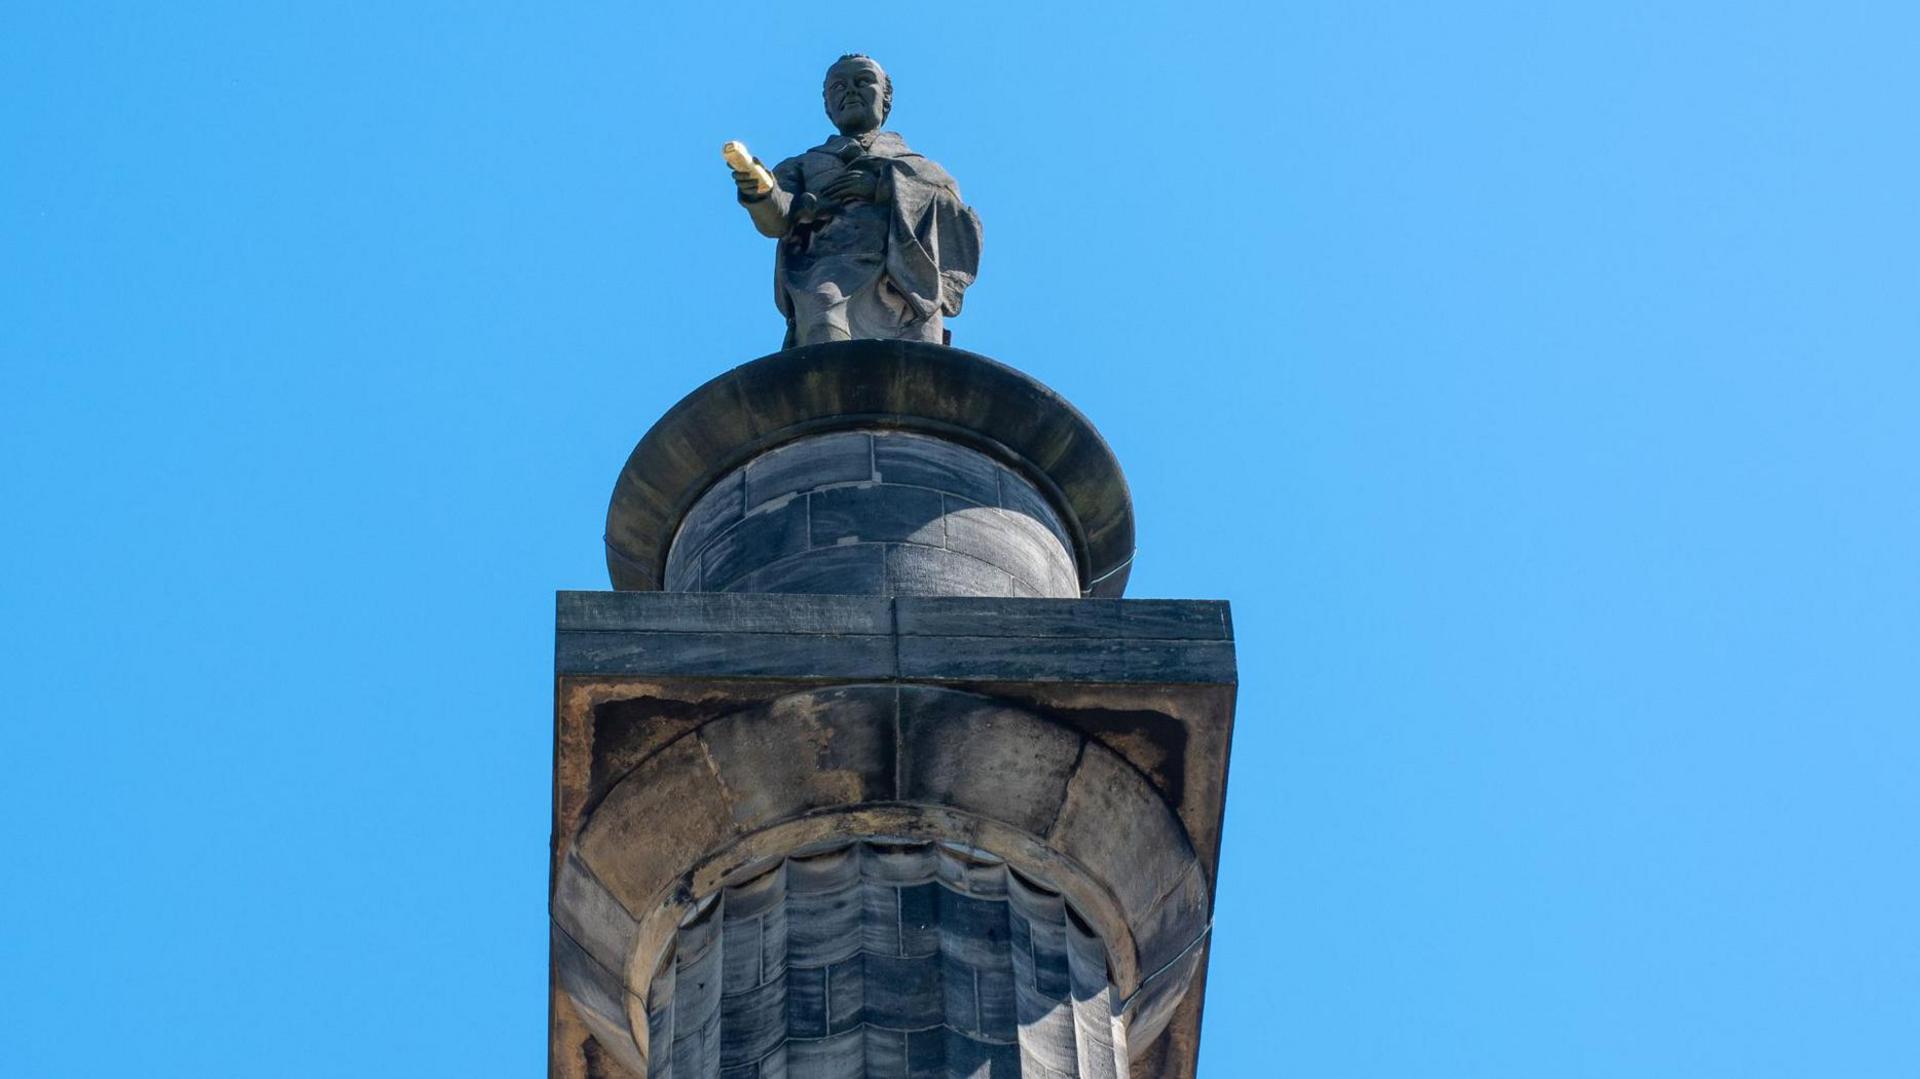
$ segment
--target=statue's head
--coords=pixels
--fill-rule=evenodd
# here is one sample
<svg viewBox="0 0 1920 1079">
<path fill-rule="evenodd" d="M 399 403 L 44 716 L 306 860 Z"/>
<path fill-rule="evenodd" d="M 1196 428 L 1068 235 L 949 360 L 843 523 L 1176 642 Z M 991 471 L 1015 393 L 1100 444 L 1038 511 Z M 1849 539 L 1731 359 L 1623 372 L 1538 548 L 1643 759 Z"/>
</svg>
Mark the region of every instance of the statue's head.
<svg viewBox="0 0 1920 1079">
<path fill-rule="evenodd" d="M 844 55 L 829 68 L 824 81 L 823 94 L 827 116 L 841 132 L 849 135 L 862 134 L 880 127 L 890 111 L 892 96 L 891 80 L 877 62 L 862 54 Z"/>
</svg>

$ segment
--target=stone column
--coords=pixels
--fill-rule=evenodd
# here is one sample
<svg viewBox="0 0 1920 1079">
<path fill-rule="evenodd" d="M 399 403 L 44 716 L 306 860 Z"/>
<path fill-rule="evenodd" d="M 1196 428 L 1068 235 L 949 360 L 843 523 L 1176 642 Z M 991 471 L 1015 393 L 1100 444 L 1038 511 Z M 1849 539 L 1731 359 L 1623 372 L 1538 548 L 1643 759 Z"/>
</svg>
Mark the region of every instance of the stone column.
<svg viewBox="0 0 1920 1079">
<path fill-rule="evenodd" d="M 568 1079 L 974 1076 L 1185 1076 L 1193 1070 L 1233 697 L 1232 637 L 1224 603 L 1119 600 L 1133 551 L 1130 501 L 1116 461 L 1087 420 L 1035 380 L 981 357 L 926 343 L 856 341 L 791 350 L 730 371 L 683 400 L 640 442 L 616 486 L 606 536 L 616 593 L 562 593 L 558 626 L 552 1074 Z"/>
<path fill-rule="evenodd" d="M 1079 596 L 1079 579 L 1062 519 L 1032 482 L 1004 462 L 949 440 L 905 430 L 868 428 L 808 436 L 767 451 L 725 475 L 694 502 L 671 543 L 664 582 L 666 590 L 817 594 L 1022 596 L 1071 598 Z"/>
</svg>

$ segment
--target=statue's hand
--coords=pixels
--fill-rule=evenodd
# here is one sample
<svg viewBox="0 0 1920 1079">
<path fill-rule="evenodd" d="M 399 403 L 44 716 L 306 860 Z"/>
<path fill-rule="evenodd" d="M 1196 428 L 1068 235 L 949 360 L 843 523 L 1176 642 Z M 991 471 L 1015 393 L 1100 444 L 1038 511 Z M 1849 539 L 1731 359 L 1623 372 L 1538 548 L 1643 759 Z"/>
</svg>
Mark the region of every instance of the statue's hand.
<svg viewBox="0 0 1920 1079">
<path fill-rule="evenodd" d="M 872 173 L 856 170 L 849 170 L 825 184 L 821 192 L 825 197 L 839 203 L 860 201 L 872 202 L 876 200 L 879 190 L 878 178 Z"/>
<path fill-rule="evenodd" d="M 731 170 L 733 179 L 736 185 L 739 196 L 743 201 L 757 201 L 766 197 L 770 192 L 760 191 L 758 179 L 754 173 L 736 170 Z"/>
</svg>

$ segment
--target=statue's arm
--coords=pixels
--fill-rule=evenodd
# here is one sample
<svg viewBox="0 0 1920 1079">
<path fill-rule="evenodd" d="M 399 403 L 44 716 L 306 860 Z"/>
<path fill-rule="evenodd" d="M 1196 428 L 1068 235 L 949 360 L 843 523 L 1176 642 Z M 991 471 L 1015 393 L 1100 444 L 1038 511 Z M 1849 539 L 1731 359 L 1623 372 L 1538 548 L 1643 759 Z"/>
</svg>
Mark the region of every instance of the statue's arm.
<svg viewBox="0 0 1920 1079">
<path fill-rule="evenodd" d="M 743 192 L 739 196 L 740 204 L 746 208 L 758 231 L 763 235 L 773 238 L 781 238 L 787 235 L 790 228 L 792 201 L 803 193 L 803 177 L 798 158 L 793 158 L 783 162 L 772 170 L 775 184 L 771 190 L 757 197 L 750 196 Z"/>
</svg>

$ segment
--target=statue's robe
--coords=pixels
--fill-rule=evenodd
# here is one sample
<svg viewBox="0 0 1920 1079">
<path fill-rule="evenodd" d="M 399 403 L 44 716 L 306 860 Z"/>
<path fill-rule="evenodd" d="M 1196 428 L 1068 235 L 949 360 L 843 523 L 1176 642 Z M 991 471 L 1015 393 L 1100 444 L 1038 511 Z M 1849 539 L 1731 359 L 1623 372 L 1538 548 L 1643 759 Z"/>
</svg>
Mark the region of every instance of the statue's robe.
<svg viewBox="0 0 1920 1079">
<path fill-rule="evenodd" d="M 761 200 L 744 200 L 763 233 L 779 237 L 775 277 L 775 302 L 788 322 L 787 346 L 853 337 L 944 341 L 943 319 L 960 313 L 965 290 L 976 277 L 981 239 L 981 222 L 961 198 L 955 182 L 940 166 L 909 149 L 897 134 L 880 130 L 866 143 L 842 134 L 773 168 L 777 190 Z M 874 174 L 880 189 L 876 199 L 832 207 L 822 190 L 850 168 Z M 802 219 L 808 193 L 820 201 L 824 212 L 812 221 Z"/>
</svg>

